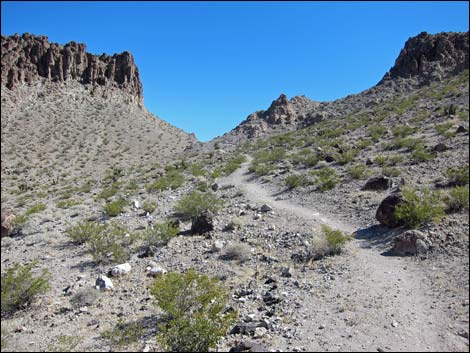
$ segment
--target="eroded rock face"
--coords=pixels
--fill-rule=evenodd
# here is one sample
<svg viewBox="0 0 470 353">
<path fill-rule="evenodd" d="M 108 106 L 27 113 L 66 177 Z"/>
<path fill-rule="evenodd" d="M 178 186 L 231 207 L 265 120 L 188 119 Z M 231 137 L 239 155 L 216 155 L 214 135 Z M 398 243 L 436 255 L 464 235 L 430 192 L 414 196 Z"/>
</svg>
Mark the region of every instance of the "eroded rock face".
<svg viewBox="0 0 470 353">
<path fill-rule="evenodd" d="M 385 75 L 381 82 L 397 78 L 408 78 L 415 77 L 420 81 L 424 83 L 436 80 L 440 80 L 448 74 L 454 74 L 469 68 L 469 33 L 441 33 L 433 35 L 423 32 L 417 36 L 409 38 L 391 70 Z"/>
<path fill-rule="evenodd" d="M 2 51 L 1 80 L 2 85 L 12 90 L 22 84 L 32 84 L 42 78 L 56 82 L 64 82 L 70 80 L 76 80 L 83 84 L 116 87 L 128 93 L 136 103 L 143 105 L 143 91 L 138 70 L 135 64 L 132 54 L 126 51 L 122 53 L 111 56 L 104 54 L 100 56 L 87 53 L 85 44 L 71 42 L 63 46 L 55 43 L 49 43 L 47 36 L 37 36 L 26 33 L 22 35 L 1 36 Z"/>
</svg>

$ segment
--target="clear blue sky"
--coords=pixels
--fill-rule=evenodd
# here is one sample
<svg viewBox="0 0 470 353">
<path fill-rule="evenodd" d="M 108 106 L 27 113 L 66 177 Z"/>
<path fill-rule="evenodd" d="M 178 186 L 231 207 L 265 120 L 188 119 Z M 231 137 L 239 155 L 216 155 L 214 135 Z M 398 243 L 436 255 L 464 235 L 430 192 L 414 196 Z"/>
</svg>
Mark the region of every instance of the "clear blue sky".
<svg viewBox="0 0 470 353">
<path fill-rule="evenodd" d="M 163 119 L 189 132 L 195 132 L 199 139 L 205 141 L 230 130 L 254 111 L 267 108 L 282 92 L 290 97 L 304 94 L 309 98 L 320 101 L 331 100 L 362 91 L 376 84 L 391 67 L 407 39 L 424 31 L 435 33 L 443 31 L 468 31 L 468 2 L 290 2 L 17 2 L 2 2 L 1 31 L 3 35 L 26 32 L 47 35 L 51 41 L 63 44 L 72 40 L 86 43 L 88 51 L 96 54 L 121 52 L 127 50 L 133 53 L 143 82 L 145 105 L 149 110 Z"/>
</svg>

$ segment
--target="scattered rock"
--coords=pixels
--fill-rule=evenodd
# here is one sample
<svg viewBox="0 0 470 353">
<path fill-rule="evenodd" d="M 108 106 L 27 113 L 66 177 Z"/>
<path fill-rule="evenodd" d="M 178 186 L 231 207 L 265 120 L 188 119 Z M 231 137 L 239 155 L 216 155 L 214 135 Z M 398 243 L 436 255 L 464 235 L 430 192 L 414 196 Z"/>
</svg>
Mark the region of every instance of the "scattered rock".
<svg viewBox="0 0 470 353">
<path fill-rule="evenodd" d="M 147 247 L 146 245 L 142 252 L 137 256 L 140 258 L 151 257 L 155 256 L 158 252 L 158 247 L 153 245 L 148 245 Z"/>
<path fill-rule="evenodd" d="M 224 247 L 225 245 L 224 241 L 220 240 L 215 240 L 215 241 L 212 245 L 211 251 L 214 253 L 221 251 Z"/>
<path fill-rule="evenodd" d="M 394 243 L 393 247 L 390 252 L 395 255 L 402 256 L 420 254 L 426 253 L 428 250 L 431 244 L 427 237 L 423 232 L 416 230 L 410 230 L 401 234 L 394 239 Z"/>
<path fill-rule="evenodd" d="M 436 144 L 432 149 L 432 152 L 443 152 L 449 150 L 449 148 L 446 144 L 442 143 L 440 143 Z"/>
<path fill-rule="evenodd" d="M 458 127 L 456 131 L 458 133 L 468 133 L 468 129 L 465 126 L 461 125 L 459 126 Z"/>
<path fill-rule="evenodd" d="M 130 272 L 131 270 L 131 266 L 129 263 L 125 263 L 116 266 L 111 269 L 111 275 L 114 276 L 119 276 L 124 275 Z"/>
<path fill-rule="evenodd" d="M 213 183 L 211 186 L 211 188 L 214 192 L 218 190 L 219 189 L 219 185 L 217 183 Z"/>
<path fill-rule="evenodd" d="M 101 290 L 112 290 L 114 287 L 112 282 L 111 279 L 104 275 L 99 275 L 99 276 L 96 281 L 95 285 L 96 289 Z"/>
<path fill-rule="evenodd" d="M 394 214 L 396 207 L 401 203 L 406 201 L 401 193 L 395 193 L 386 197 L 381 203 L 378 208 L 376 212 L 376 219 L 383 225 L 387 227 L 394 228 L 403 225 L 403 222 L 398 221 L 395 217 Z"/>
<path fill-rule="evenodd" d="M 154 276 L 161 274 L 166 274 L 167 272 L 165 269 L 154 262 L 151 261 L 149 264 L 150 264 L 146 269 L 146 271 L 149 275 Z"/>
<path fill-rule="evenodd" d="M 389 189 L 392 185 L 392 179 L 384 176 L 378 176 L 380 177 L 375 177 L 368 179 L 366 183 L 363 187 L 362 190 L 363 190 L 384 191 Z"/>
<path fill-rule="evenodd" d="M 263 204 L 260 209 L 260 211 L 265 213 L 267 212 L 271 212 L 273 209 L 270 205 L 266 204 Z"/>
<path fill-rule="evenodd" d="M 211 212 L 207 211 L 194 219 L 191 226 L 191 233 L 196 234 L 203 234 L 211 231 L 214 229 L 213 222 L 213 215 Z"/>
<path fill-rule="evenodd" d="M 6 212 L 2 212 L 1 215 L 1 237 L 9 236 L 12 233 L 13 229 L 14 222 L 16 218 L 16 217 L 12 212 L 8 211 Z"/>
<path fill-rule="evenodd" d="M 288 278 L 292 277 L 292 275 L 290 271 L 290 268 L 288 267 L 284 267 L 282 268 L 281 269 L 281 275 L 282 277 L 286 277 Z"/>
<path fill-rule="evenodd" d="M 325 162 L 326 162 L 330 163 L 335 161 L 335 159 L 332 155 L 328 154 L 327 155 L 326 154 L 324 158 Z"/>
<path fill-rule="evenodd" d="M 235 346 L 231 348 L 230 348 L 229 352 L 268 352 L 269 350 L 265 347 L 256 343 L 248 341 L 244 341 L 244 342 L 239 343 Z"/>
</svg>

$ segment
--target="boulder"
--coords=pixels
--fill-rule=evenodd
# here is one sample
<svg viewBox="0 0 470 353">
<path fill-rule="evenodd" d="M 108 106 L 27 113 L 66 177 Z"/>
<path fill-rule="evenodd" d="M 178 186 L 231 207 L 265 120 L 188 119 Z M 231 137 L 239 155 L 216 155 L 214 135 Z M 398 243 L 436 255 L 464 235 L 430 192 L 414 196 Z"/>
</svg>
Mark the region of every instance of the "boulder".
<svg viewBox="0 0 470 353">
<path fill-rule="evenodd" d="M 386 197 L 381 203 L 378 208 L 376 212 L 376 219 L 384 226 L 392 228 L 397 227 L 403 225 L 403 223 L 396 220 L 394 214 L 396 207 L 401 203 L 406 201 L 401 193 L 395 193 Z"/>
<path fill-rule="evenodd" d="M 215 240 L 215 241 L 212 245 L 212 249 L 211 249 L 213 253 L 219 252 L 223 249 L 225 244 L 224 241 L 220 240 Z"/>
<path fill-rule="evenodd" d="M 214 192 L 218 190 L 219 189 L 219 185 L 217 183 L 213 183 L 211 186 L 211 188 Z"/>
<path fill-rule="evenodd" d="M 112 282 L 111 279 L 104 275 L 99 275 L 99 276 L 96 281 L 95 285 L 96 289 L 101 290 L 112 290 L 114 287 Z"/>
<path fill-rule="evenodd" d="M 6 212 L 2 212 L 1 215 L 1 237 L 9 236 L 12 232 L 14 228 L 14 222 L 16 218 L 16 217 L 12 212 L 8 211 Z"/>
<path fill-rule="evenodd" d="M 211 231 L 214 229 L 213 222 L 213 215 L 211 212 L 207 211 L 193 219 L 191 227 L 191 233 L 194 234 L 203 234 Z"/>
<path fill-rule="evenodd" d="M 167 272 L 165 269 L 154 262 L 150 260 L 149 265 L 146 269 L 146 271 L 149 275 L 154 276 L 156 276 L 160 274 L 166 274 Z"/>
<path fill-rule="evenodd" d="M 442 143 L 440 143 L 436 144 L 432 149 L 432 152 L 443 152 L 448 150 L 449 148 L 446 144 Z"/>
<path fill-rule="evenodd" d="M 380 177 L 375 177 L 368 179 L 362 189 L 362 190 L 383 191 L 388 190 L 392 185 L 392 179 L 384 176 L 378 176 Z"/>
<path fill-rule="evenodd" d="M 270 205 L 266 204 L 263 204 L 260 209 L 261 212 L 271 212 L 273 209 Z"/>
<path fill-rule="evenodd" d="M 125 263 L 116 266 L 111 269 L 111 275 L 114 276 L 121 276 L 126 274 L 130 272 L 131 270 L 131 266 L 129 263 Z"/>
<path fill-rule="evenodd" d="M 421 254 L 423 254 L 427 252 L 432 244 L 427 238 L 427 236 L 423 232 L 416 230 L 410 230 L 401 234 L 394 239 L 393 247 L 390 252 L 394 255 L 403 256 Z"/>
</svg>

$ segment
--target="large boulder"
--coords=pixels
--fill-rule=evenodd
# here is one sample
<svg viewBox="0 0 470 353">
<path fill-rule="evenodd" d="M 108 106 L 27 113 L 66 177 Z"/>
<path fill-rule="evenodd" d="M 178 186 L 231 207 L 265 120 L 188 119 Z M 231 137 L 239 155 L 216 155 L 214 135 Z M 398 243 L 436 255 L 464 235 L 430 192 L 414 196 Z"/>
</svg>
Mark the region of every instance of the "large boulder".
<svg viewBox="0 0 470 353">
<path fill-rule="evenodd" d="M 394 239 L 394 243 L 393 247 L 390 252 L 394 255 L 403 256 L 421 254 L 423 254 L 427 252 L 432 244 L 427 238 L 427 237 L 423 232 L 416 230 L 410 230 L 401 234 Z"/>
<path fill-rule="evenodd" d="M 401 193 L 395 193 L 386 197 L 381 203 L 378 208 L 376 212 L 376 219 L 383 225 L 390 228 L 394 228 L 403 225 L 403 223 L 397 220 L 394 214 L 397 206 L 406 201 Z"/>
<path fill-rule="evenodd" d="M 205 212 L 193 219 L 191 227 L 191 233 L 194 234 L 203 234 L 211 231 L 214 229 L 213 222 L 213 215 L 211 212 L 207 211 Z"/>
<path fill-rule="evenodd" d="M 368 179 L 366 183 L 363 187 L 362 190 L 383 191 L 388 190 L 392 185 L 392 179 L 385 176 L 378 176 L 380 177 L 375 177 Z"/>
</svg>

